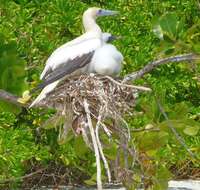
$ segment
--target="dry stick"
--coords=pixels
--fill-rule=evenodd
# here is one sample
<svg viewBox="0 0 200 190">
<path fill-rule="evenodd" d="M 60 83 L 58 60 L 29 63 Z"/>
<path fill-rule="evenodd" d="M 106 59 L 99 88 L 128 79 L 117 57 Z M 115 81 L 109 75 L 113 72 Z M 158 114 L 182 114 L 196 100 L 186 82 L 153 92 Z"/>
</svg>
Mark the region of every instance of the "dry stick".
<svg viewBox="0 0 200 190">
<path fill-rule="evenodd" d="M 34 175 L 38 174 L 39 173 L 40 173 L 45 170 L 44 168 L 42 169 L 40 169 L 36 171 L 26 175 L 19 177 L 13 178 L 2 180 L 0 180 L 0 184 L 4 184 L 9 182 L 21 180 L 31 177 Z"/>
<path fill-rule="evenodd" d="M 112 130 L 111 132 L 103 122 L 99 121 L 105 132 L 108 137 L 111 138 Z M 98 118 L 94 115 L 96 114 L 91 113 L 91 114 L 94 118 L 98 120 Z"/>
<path fill-rule="evenodd" d="M 200 58 L 200 56 L 192 53 L 187 54 L 179 55 L 171 57 L 158 60 L 154 61 L 151 62 L 141 69 L 131 74 L 126 75 L 124 79 L 123 78 L 123 83 L 127 82 L 128 81 L 135 80 L 141 78 L 146 74 L 150 72 L 155 68 L 160 65 L 172 62 L 176 62 L 189 61 L 199 60 Z"/>
<path fill-rule="evenodd" d="M 96 128 L 95 133 L 96 131 L 96 138 L 100 154 L 104 164 L 104 166 L 106 170 L 108 178 L 108 182 L 111 183 L 111 175 L 109 167 L 107 160 L 104 155 L 101 143 L 99 137 L 99 128 L 101 124 L 100 125 L 101 121 L 101 110 L 98 117 L 97 125 L 96 123 Z M 103 112 L 103 109 L 99 109 L 102 110 Z"/>
<path fill-rule="evenodd" d="M 151 89 L 147 87 L 133 85 L 129 85 L 121 83 L 115 80 L 111 77 L 109 76 L 107 76 L 105 77 L 114 83 L 120 86 L 125 86 L 123 87 L 131 88 L 143 91 L 151 91 Z"/>
<path fill-rule="evenodd" d="M 18 101 L 19 97 L 17 97 L 17 96 L 5 91 L 5 90 L 0 89 L 0 99 L 1 99 L 8 102 L 18 106 L 21 107 L 26 107 L 28 106 L 19 102 Z"/>
<path fill-rule="evenodd" d="M 86 126 L 82 124 L 82 133 L 81 133 L 84 141 L 88 147 L 92 150 L 94 150 L 91 143 L 90 142 L 89 137 L 88 139 L 88 135 L 86 131 Z"/>
<path fill-rule="evenodd" d="M 97 168 L 97 189 L 99 190 L 103 190 L 102 186 L 101 175 L 101 171 L 100 158 L 99 151 L 96 138 L 92 123 L 91 117 L 90 115 L 89 104 L 88 104 L 86 99 L 84 99 L 84 103 L 83 101 L 85 111 L 86 113 L 88 126 L 90 130 L 91 135 L 94 148 L 96 160 Z"/>
<path fill-rule="evenodd" d="M 192 158 L 197 159 L 197 157 L 191 152 L 189 148 L 186 144 L 183 138 L 181 137 L 173 126 L 173 125 L 169 119 L 165 111 L 164 110 L 164 109 L 161 105 L 158 99 L 156 99 L 158 106 L 162 114 L 166 120 L 167 122 L 168 120 L 168 126 L 174 134 L 177 139 L 179 142 L 186 150 Z"/>
</svg>

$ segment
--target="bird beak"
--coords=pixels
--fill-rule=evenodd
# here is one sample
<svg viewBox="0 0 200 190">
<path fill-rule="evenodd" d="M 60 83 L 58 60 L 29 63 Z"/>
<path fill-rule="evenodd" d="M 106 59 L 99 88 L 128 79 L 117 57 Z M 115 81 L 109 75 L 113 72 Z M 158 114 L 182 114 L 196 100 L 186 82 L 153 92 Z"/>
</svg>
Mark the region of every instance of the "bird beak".
<svg viewBox="0 0 200 190">
<path fill-rule="evenodd" d="M 108 10 L 100 9 L 97 14 L 99 16 L 110 16 L 115 15 L 120 13 L 117 11 Z"/>
<path fill-rule="evenodd" d="M 109 37 L 108 42 L 111 42 L 115 40 L 119 40 L 123 38 L 122 36 L 117 36 L 113 35 Z"/>
</svg>

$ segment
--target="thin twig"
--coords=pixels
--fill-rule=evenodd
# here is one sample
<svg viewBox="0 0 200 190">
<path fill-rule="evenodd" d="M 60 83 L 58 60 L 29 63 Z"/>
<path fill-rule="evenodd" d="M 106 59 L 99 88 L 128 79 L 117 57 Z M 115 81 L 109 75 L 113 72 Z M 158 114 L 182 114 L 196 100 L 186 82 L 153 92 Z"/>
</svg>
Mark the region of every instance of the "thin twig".
<svg viewBox="0 0 200 190">
<path fill-rule="evenodd" d="M 128 81 L 132 81 L 143 77 L 146 74 L 150 72 L 154 69 L 160 65 L 165 64 L 172 62 L 176 62 L 191 61 L 198 60 L 200 59 L 200 55 L 199 57 L 198 55 L 191 53 L 188 54 L 178 55 L 171 57 L 166 58 L 154 61 L 153 61 L 149 63 L 144 67 L 138 71 L 135 72 L 127 75 L 124 77 L 123 82 L 124 83 Z"/>
<path fill-rule="evenodd" d="M 81 132 L 84 141 L 87 146 L 92 150 L 94 150 L 91 143 L 90 142 L 88 135 L 86 130 L 87 130 L 85 123 L 83 123 L 82 125 L 81 123 L 82 129 L 82 134 Z"/>
<path fill-rule="evenodd" d="M 13 178 L 2 180 L 0 180 L 0 184 L 4 184 L 9 182 L 22 180 L 26 178 L 32 177 L 32 176 L 42 172 L 42 171 L 46 169 L 44 168 L 42 169 L 40 169 L 36 171 L 29 174 L 24 175 L 24 176 Z"/>
<path fill-rule="evenodd" d="M 86 113 L 88 126 L 90 130 L 91 135 L 94 148 L 96 160 L 97 168 L 97 189 L 99 190 L 103 190 L 102 186 L 101 175 L 101 171 L 100 158 L 99 151 L 96 138 L 92 123 L 91 117 L 90 115 L 89 104 L 88 104 L 86 99 L 84 99 L 84 103 L 83 101 L 85 111 Z"/>
<path fill-rule="evenodd" d="M 109 130 L 105 124 L 101 121 L 99 121 L 101 126 L 102 126 L 105 132 L 110 139 L 111 137 L 112 131 Z M 98 119 L 95 114 L 91 113 L 91 114 L 94 118 L 98 120 Z"/>
<path fill-rule="evenodd" d="M 108 181 L 110 184 L 111 180 L 111 175 L 109 167 L 107 160 L 104 155 L 101 143 L 99 137 L 99 128 L 101 124 L 100 125 L 101 121 L 101 120 L 103 109 L 100 109 L 98 119 L 96 126 L 96 131 L 95 129 L 96 135 L 96 137 L 99 150 L 102 160 L 104 164 L 104 166 L 106 170 L 108 178 Z"/>
<path fill-rule="evenodd" d="M 149 131 L 158 132 L 161 130 L 158 128 L 139 128 L 135 129 L 130 129 L 131 132 L 138 132 Z"/>
<path fill-rule="evenodd" d="M 105 76 L 105 77 L 114 83 L 120 86 L 131 88 L 143 91 L 151 91 L 151 89 L 147 87 L 141 86 L 132 85 L 128 85 L 123 83 L 121 83 L 115 80 L 111 77 L 109 76 Z"/>
<path fill-rule="evenodd" d="M 191 152 L 189 148 L 186 144 L 183 138 L 181 137 L 173 126 L 173 125 L 169 119 L 165 111 L 164 110 L 164 109 L 157 98 L 156 97 L 156 101 L 161 112 L 164 117 L 168 123 L 167 122 L 168 126 L 174 134 L 175 136 L 179 142 L 186 150 L 192 158 L 196 159 L 196 156 Z"/>
</svg>

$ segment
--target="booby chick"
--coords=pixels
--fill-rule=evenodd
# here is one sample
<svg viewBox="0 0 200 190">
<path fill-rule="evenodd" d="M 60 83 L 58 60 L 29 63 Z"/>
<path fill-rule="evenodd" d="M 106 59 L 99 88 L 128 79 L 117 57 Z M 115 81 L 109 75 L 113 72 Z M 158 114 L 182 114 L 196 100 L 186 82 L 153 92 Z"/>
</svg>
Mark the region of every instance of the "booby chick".
<svg viewBox="0 0 200 190">
<path fill-rule="evenodd" d="M 118 76 L 121 71 L 122 68 L 123 56 L 117 49 L 114 45 L 105 42 L 110 42 L 118 38 L 109 33 L 103 33 L 102 39 L 103 38 L 104 45 L 97 49 L 94 54 L 91 61 L 88 66 L 87 71 L 87 72 L 91 73 L 95 73 L 103 75 L 114 76 Z"/>
<path fill-rule="evenodd" d="M 84 12 L 83 17 L 83 24 L 85 31 L 85 33 L 79 37 L 63 45 L 54 51 L 48 59 L 46 63 L 45 67 L 40 77 L 41 81 L 47 79 L 49 75 L 52 76 L 51 73 L 56 70 L 62 71 L 62 68 L 65 68 L 69 67 L 70 72 L 75 70 L 77 68 L 83 67 L 84 64 L 88 64 L 91 60 L 92 56 L 91 55 L 93 52 L 104 44 L 102 40 L 102 32 L 100 28 L 95 21 L 97 17 L 102 16 L 114 15 L 118 13 L 116 11 L 106 10 L 98 8 L 90 8 Z M 30 106 L 31 108 L 47 96 L 46 95 L 56 87 L 59 81 L 59 80 L 56 81 L 54 82 L 45 87 L 40 94 L 32 103 Z M 89 58 L 86 56 L 89 55 Z M 84 57 L 84 62 L 83 60 Z"/>
</svg>

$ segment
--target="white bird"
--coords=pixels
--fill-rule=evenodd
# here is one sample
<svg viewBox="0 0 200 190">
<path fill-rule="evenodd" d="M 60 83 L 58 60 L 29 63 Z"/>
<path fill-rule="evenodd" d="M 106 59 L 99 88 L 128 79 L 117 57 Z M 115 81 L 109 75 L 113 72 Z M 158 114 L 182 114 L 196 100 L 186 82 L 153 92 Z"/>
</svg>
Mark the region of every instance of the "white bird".
<svg viewBox="0 0 200 190">
<path fill-rule="evenodd" d="M 67 62 L 69 62 L 76 58 L 93 51 L 95 50 L 102 45 L 102 32 L 100 28 L 96 23 L 95 21 L 98 16 L 102 16 L 113 15 L 117 14 L 117 12 L 93 7 L 94 8 L 90 8 L 84 12 L 83 17 L 83 24 L 85 31 L 85 33 L 79 37 L 63 45 L 54 51 L 48 59 L 46 63 L 45 67 L 40 77 L 41 80 L 45 79 L 48 75 L 50 73 L 62 65 L 70 64 Z"/>
<path fill-rule="evenodd" d="M 103 45 L 102 31 L 95 21 L 98 16 L 101 16 L 114 15 L 118 13 L 116 11 L 106 10 L 98 8 L 90 8 L 84 12 L 83 17 L 83 24 L 85 31 L 85 33 L 79 37 L 63 45 L 54 51 L 48 59 L 46 63 L 45 67 L 40 77 L 41 81 L 46 79 L 50 76 L 52 76 L 51 73 L 57 70 L 62 72 L 62 68 L 67 68 L 68 66 L 69 73 L 77 68 L 83 67 L 84 64 L 86 64 L 91 61 L 92 56 L 91 56 L 94 51 Z M 58 79 L 57 81 L 53 80 L 55 81 L 44 88 L 38 97 L 34 100 L 30 106 L 31 107 L 32 107 L 37 104 L 43 99 L 47 96 L 46 95 L 56 87 L 59 81 Z M 90 55 L 87 57 L 85 56 Z M 84 58 L 85 60 L 82 59 Z"/>
<path fill-rule="evenodd" d="M 40 84 L 38 89 L 40 88 L 44 88 L 41 92 L 40 94 L 34 101 L 31 105 L 31 107 L 36 104 L 38 103 L 45 98 L 48 93 L 52 91 L 63 78 L 68 77 L 74 75 L 78 75 L 86 73 L 95 73 L 103 75 L 115 76 L 119 75 L 120 72 L 122 68 L 123 55 L 118 51 L 114 45 L 106 43 L 106 42 L 110 42 L 118 38 L 109 33 L 103 33 L 102 35 L 102 39 L 104 43 L 101 47 L 96 50 L 92 55 L 91 61 L 86 65 L 77 71 L 70 73 L 69 71 L 69 67 L 62 67 L 61 70 L 56 70 L 52 72 L 48 78 L 44 82 Z"/>
</svg>

